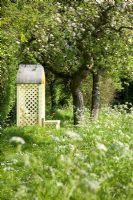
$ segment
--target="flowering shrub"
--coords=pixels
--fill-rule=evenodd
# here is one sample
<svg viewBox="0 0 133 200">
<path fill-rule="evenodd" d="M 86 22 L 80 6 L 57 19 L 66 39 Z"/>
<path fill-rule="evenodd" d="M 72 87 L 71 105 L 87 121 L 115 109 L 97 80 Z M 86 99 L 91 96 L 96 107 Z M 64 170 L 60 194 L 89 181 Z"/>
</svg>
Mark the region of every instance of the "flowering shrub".
<svg viewBox="0 0 133 200">
<path fill-rule="evenodd" d="M 101 199 L 102 200 L 121 200 L 125 199 L 129 200 L 133 199 L 133 128 L 133 117 L 132 109 L 127 113 L 123 109 L 116 108 L 114 109 L 105 109 L 103 110 L 97 123 L 91 123 L 91 121 L 86 121 L 85 125 L 80 127 L 64 127 L 59 130 L 37 127 L 31 127 L 19 128 L 13 127 L 1 131 L 1 140 L 0 149 L 1 153 L 0 180 L 1 190 L 0 199 L 21 200 L 25 199 L 29 200 L 33 199 L 40 200 L 44 199 L 63 200 L 73 199 L 78 200 L 82 199 L 87 200 Z M 21 143 L 21 149 L 18 150 L 18 147 L 11 142 Z"/>
</svg>

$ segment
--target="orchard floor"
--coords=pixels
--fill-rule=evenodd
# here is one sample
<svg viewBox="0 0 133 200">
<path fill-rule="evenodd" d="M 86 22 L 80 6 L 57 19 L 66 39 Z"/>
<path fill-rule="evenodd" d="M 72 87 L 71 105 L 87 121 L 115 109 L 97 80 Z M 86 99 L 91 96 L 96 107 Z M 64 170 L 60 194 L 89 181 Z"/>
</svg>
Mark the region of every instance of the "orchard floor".
<svg viewBox="0 0 133 200">
<path fill-rule="evenodd" d="M 97 123 L 93 123 L 88 119 L 82 127 L 75 127 L 69 124 L 64 125 L 60 130 L 56 130 L 53 128 L 29 127 L 19 128 L 15 126 L 0 130 L 0 183 L 0 199 L 3 200 L 133 200 L 133 112 L 131 111 L 127 113 L 124 109 L 106 109 L 101 115 L 99 120 Z"/>
</svg>

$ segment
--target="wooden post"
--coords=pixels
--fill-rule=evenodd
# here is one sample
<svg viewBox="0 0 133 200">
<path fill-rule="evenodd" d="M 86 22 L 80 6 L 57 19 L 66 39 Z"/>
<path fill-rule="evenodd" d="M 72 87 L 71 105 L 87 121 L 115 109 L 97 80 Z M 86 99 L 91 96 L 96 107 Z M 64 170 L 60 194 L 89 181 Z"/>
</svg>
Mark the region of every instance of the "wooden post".
<svg viewBox="0 0 133 200">
<path fill-rule="evenodd" d="M 44 127 L 45 121 L 43 117 L 42 120 L 42 127 Z"/>
<path fill-rule="evenodd" d="M 19 106 L 19 86 L 17 86 L 17 126 L 21 125 L 20 124 L 20 119 L 19 121 L 20 117 Z"/>
<path fill-rule="evenodd" d="M 40 83 L 39 88 L 39 95 L 38 108 L 38 121 L 39 125 L 42 125 L 42 88 Z"/>
</svg>

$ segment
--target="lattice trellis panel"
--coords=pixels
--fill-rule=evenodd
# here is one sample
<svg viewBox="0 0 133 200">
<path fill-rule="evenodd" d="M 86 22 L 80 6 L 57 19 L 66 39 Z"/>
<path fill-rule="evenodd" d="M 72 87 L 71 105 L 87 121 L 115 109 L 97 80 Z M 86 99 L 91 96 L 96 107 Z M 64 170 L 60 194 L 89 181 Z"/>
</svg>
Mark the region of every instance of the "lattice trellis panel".
<svg viewBox="0 0 133 200">
<path fill-rule="evenodd" d="M 31 125 L 38 124 L 39 116 L 39 85 L 35 84 L 20 84 L 17 89 L 18 91 L 18 117 L 19 125 L 23 125 L 23 126 L 27 125 Z"/>
</svg>

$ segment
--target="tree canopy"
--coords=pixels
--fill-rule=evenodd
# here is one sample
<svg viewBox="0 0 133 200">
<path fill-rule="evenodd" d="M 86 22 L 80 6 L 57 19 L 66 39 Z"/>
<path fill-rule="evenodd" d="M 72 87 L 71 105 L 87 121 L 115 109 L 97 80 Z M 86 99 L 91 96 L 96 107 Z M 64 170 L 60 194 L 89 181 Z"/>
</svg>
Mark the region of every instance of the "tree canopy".
<svg viewBox="0 0 133 200">
<path fill-rule="evenodd" d="M 72 81 L 75 76 L 76 84 L 72 83 L 75 91 L 78 86 L 80 90 L 82 80 L 91 72 L 100 72 L 100 74 L 106 73 L 110 76 L 116 79 L 124 75 L 129 76 L 132 70 L 132 58 L 131 54 L 132 46 L 132 17 L 131 13 L 132 5 L 132 1 L 120 0 L 102 0 L 60 1 L 53 0 L 49 1 L 36 0 L 32 1 L 28 0 L 19 1 L 11 0 L 2 1 L 2 44 L 2 48 L 1 90 L 3 91 L 1 94 L 1 105 L 4 104 L 4 99 L 7 99 L 7 87 L 12 95 L 12 87 L 14 91 L 15 75 L 18 62 L 19 63 L 39 63 L 54 74 L 61 78 L 67 78 Z M 77 107 L 75 112 L 83 106 L 74 105 Z M 4 77 L 2 73 L 6 74 Z M 8 105 L 10 104 L 8 99 Z"/>
</svg>

